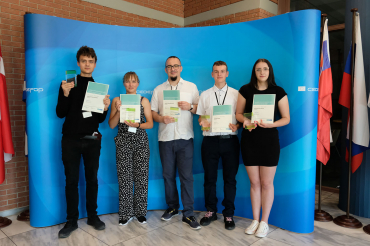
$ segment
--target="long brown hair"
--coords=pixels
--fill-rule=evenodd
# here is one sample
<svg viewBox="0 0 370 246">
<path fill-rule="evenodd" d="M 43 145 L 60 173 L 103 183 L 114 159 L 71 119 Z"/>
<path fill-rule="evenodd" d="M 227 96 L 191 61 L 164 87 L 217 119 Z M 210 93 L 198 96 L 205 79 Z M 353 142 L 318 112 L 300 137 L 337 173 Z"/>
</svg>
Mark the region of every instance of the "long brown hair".
<svg viewBox="0 0 370 246">
<path fill-rule="evenodd" d="M 254 88 L 258 88 L 258 81 L 256 75 L 255 68 L 257 64 L 261 62 L 265 62 L 268 65 L 269 69 L 269 76 L 267 80 L 268 84 L 268 86 L 276 86 L 276 84 L 275 80 L 272 66 L 270 62 L 266 59 L 261 58 L 256 61 L 253 67 L 250 81 L 248 85 Z"/>
</svg>

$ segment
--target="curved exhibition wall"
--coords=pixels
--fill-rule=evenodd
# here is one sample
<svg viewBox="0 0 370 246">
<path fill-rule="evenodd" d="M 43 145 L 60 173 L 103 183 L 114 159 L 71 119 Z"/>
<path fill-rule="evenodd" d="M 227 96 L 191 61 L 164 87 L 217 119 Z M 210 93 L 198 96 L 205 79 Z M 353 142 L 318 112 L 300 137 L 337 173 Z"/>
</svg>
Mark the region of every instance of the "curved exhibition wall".
<svg viewBox="0 0 370 246">
<path fill-rule="evenodd" d="M 290 124 L 279 129 L 281 150 L 280 159 L 274 183 L 275 187 L 275 199 L 269 222 L 274 225 L 294 232 L 307 233 L 312 232 L 314 223 L 317 113 L 320 24 L 320 12 L 315 10 L 306 10 L 260 20 L 219 26 L 190 28 L 142 28 L 117 26 L 89 23 L 37 14 L 25 14 L 27 105 L 27 119 L 29 150 L 29 177 L 31 225 L 35 227 L 43 227 L 65 222 L 66 218 L 65 183 L 64 169 L 61 157 L 61 131 L 64 120 L 57 117 L 55 111 L 60 83 L 64 78 L 65 70 L 79 70 L 76 61 L 76 51 L 83 45 L 93 47 L 97 53 L 98 61 L 93 76 L 96 82 L 109 84 L 109 92 L 111 99 L 125 92 L 122 81 L 123 75 L 129 71 L 135 71 L 141 80 L 137 93 L 150 99 L 154 88 L 168 79 L 163 67 L 167 57 L 174 55 L 180 57 L 183 67 L 182 78 L 195 83 L 201 93 L 215 84 L 211 74 L 213 62 L 223 59 L 228 65 L 230 74 L 227 79 L 228 85 L 238 90 L 249 81 L 253 64 L 259 58 L 266 58 L 272 63 L 277 84 L 285 89 L 288 94 L 291 117 Z M 113 138 L 117 135 L 117 128 L 113 130 L 108 127 L 108 116 L 99 129 L 103 135 L 98 177 L 99 181 L 98 214 L 114 213 L 118 211 L 118 188 L 115 157 L 115 146 Z M 158 124 L 155 122 L 154 128 L 148 131 L 151 153 L 150 161 L 148 210 L 166 209 L 161 163 L 158 152 Z M 204 204 L 203 181 L 204 172 L 201 161 L 200 152 L 202 137 L 200 127 L 194 117 L 194 161 L 193 168 L 194 178 L 195 210 L 206 210 Z M 237 178 L 236 215 L 251 218 L 250 185 L 241 157 L 241 162 Z M 80 189 L 80 217 L 86 217 L 85 200 L 85 183 L 83 165 L 81 165 L 79 191 Z M 217 192 L 219 200 L 219 211 L 222 211 L 223 187 L 222 170 L 220 165 Z"/>
</svg>

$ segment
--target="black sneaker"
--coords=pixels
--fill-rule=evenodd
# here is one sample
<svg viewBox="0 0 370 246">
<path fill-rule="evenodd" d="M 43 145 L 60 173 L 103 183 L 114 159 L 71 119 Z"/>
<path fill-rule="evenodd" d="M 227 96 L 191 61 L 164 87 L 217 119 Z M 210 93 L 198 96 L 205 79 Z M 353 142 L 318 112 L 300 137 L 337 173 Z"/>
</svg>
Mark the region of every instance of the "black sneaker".
<svg viewBox="0 0 370 246">
<path fill-rule="evenodd" d="M 235 223 L 233 219 L 233 217 L 224 217 L 225 227 L 225 229 L 229 230 L 233 230 L 235 227 Z"/>
<path fill-rule="evenodd" d="M 178 209 L 176 209 L 168 208 L 164 213 L 161 218 L 162 220 L 167 221 L 171 220 L 172 218 L 173 217 L 179 215 Z"/>
<path fill-rule="evenodd" d="M 63 228 L 59 231 L 58 236 L 60 238 L 65 238 L 69 237 L 74 230 L 78 229 L 78 226 L 77 221 L 67 221 L 67 222 Z"/>
<path fill-rule="evenodd" d="M 199 224 L 196 220 L 194 216 L 189 216 L 191 217 L 183 217 L 182 222 L 187 224 L 189 225 L 191 229 L 196 230 L 201 229 L 201 228 Z"/>
<path fill-rule="evenodd" d="M 94 229 L 97 230 L 104 230 L 105 228 L 105 223 L 101 221 L 99 217 L 96 215 L 92 217 L 88 217 L 87 224 L 93 226 Z"/>
<path fill-rule="evenodd" d="M 146 223 L 146 218 L 144 216 L 140 216 L 138 217 L 137 218 L 138 222 L 142 224 L 146 224 L 147 222 Z"/>
<path fill-rule="evenodd" d="M 217 216 L 218 215 L 214 212 L 208 211 L 205 215 L 200 221 L 200 225 L 205 226 L 209 225 L 212 221 L 214 221 L 218 219 Z"/>
<path fill-rule="evenodd" d="M 126 225 L 134 218 L 131 217 L 130 219 L 126 220 L 119 220 L 119 225 Z"/>
</svg>

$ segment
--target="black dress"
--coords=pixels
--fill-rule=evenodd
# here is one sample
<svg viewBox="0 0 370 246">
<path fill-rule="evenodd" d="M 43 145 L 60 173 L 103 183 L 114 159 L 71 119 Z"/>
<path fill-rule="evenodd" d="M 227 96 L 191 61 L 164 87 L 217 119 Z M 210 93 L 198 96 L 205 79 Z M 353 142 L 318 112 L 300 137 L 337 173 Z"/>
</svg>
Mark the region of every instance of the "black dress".
<svg viewBox="0 0 370 246">
<path fill-rule="evenodd" d="M 280 148 L 278 130 L 275 128 L 263 128 L 258 126 L 250 132 L 244 128 L 242 132 L 241 145 L 242 158 L 245 166 L 266 166 L 268 167 L 277 166 L 279 160 Z M 248 113 L 252 112 L 253 98 L 254 94 L 276 94 L 275 101 L 275 106 L 274 121 L 276 121 L 279 115 L 278 102 L 287 94 L 284 89 L 278 86 L 269 86 L 266 90 L 260 91 L 248 84 L 240 87 L 239 93 L 246 99 L 246 103 L 244 113 Z"/>
</svg>

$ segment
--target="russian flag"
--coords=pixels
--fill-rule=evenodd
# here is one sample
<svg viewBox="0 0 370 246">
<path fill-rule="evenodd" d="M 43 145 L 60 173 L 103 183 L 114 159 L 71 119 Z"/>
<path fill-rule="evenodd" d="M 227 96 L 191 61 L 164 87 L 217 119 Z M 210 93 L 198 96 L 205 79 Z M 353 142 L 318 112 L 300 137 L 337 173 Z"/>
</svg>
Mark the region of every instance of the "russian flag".
<svg viewBox="0 0 370 246">
<path fill-rule="evenodd" d="M 353 91 L 354 96 L 353 115 L 352 151 L 352 173 L 354 173 L 362 163 L 363 156 L 363 152 L 369 149 L 370 144 L 368 114 L 366 94 L 365 78 L 361 38 L 359 14 L 358 13 L 355 19 L 356 23 L 356 41 L 354 46 L 355 48 L 354 80 Z M 347 59 L 344 72 L 339 100 L 339 104 L 349 109 L 350 108 L 351 90 L 352 49 L 352 45 Z M 348 114 L 347 131 L 347 142 L 346 161 L 348 161 L 349 137 L 349 128 L 350 118 Z"/>
<path fill-rule="evenodd" d="M 332 74 L 331 69 L 329 49 L 329 41 L 327 23 L 328 25 L 328 19 L 326 19 L 323 30 L 323 39 L 320 66 L 319 88 L 318 111 L 317 146 L 317 155 L 316 159 L 325 165 L 326 165 L 330 157 L 330 138 L 331 134 L 330 129 L 330 119 L 332 116 L 332 97 L 331 97 L 333 89 Z"/>
</svg>

